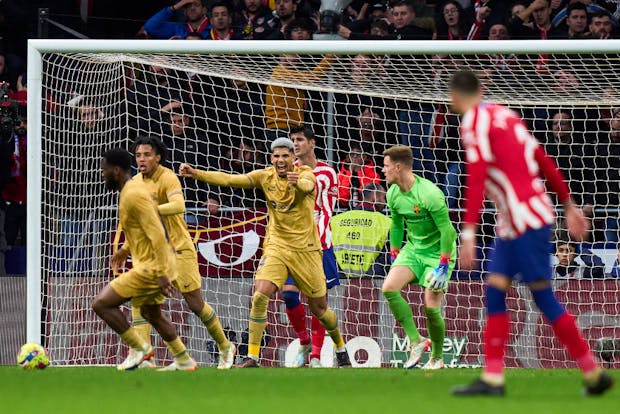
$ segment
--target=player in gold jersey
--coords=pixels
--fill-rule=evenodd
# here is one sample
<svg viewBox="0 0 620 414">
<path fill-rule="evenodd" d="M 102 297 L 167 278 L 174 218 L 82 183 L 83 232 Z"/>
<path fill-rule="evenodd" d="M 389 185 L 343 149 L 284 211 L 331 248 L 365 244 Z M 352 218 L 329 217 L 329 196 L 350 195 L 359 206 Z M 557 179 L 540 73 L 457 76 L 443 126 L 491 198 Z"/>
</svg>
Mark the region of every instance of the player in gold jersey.
<svg viewBox="0 0 620 414">
<path fill-rule="evenodd" d="M 173 292 L 172 282 L 176 277 L 174 270 L 174 257 L 156 208 L 150 194 L 141 183 L 131 180 L 131 154 L 121 148 L 114 148 L 103 154 L 102 173 L 107 189 L 120 190 L 119 205 L 120 222 L 125 232 L 125 236 L 132 247 L 133 267 L 109 283 L 94 299 L 92 307 L 96 314 L 110 326 L 133 351 L 132 356 L 116 367 L 120 370 L 131 370 L 137 368 L 143 361 L 153 357 L 154 350 L 128 322 L 120 309 L 120 305 L 130 300 L 133 307 L 140 309 L 141 313 L 158 332 L 174 357 L 176 363 L 197 366 L 186 350 L 185 346 L 176 333 L 174 325 L 161 313 L 161 305 Z"/>
<path fill-rule="evenodd" d="M 199 272 L 196 249 L 187 228 L 184 216 L 185 210 L 185 202 L 180 181 L 173 171 L 161 165 L 166 161 L 166 147 L 157 137 L 146 136 L 137 138 L 134 144 L 134 153 L 139 172 L 133 177 L 133 181 L 142 183 L 157 201 L 159 213 L 162 217 L 170 242 L 174 249 L 176 258 L 177 279 L 173 283 L 180 292 L 191 311 L 199 317 L 217 344 L 220 351 L 218 369 L 229 369 L 233 365 L 236 348 L 226 337 L 219 320 L 213 308 L 203 300 L 201 292 L 201 276 Z M 151 325 L 141 316 L 139 308 L 132 307 L 132 324 L 146 341 L 150 343 Z M 131 246 L 127 243 L 112 256 L 111 263 L 114 269 L 126 262 Z M 164 370 L 183 370 L 190 367 L 183 367 L 173 362 Z M 150 360 L 142 364 L 147 365 Z"/>
<path fill-rule="evenodd" d="M 315 201 L 315 185 L 316 179 L 311 168 L 306 166 L 294 166 L 294 143 L 288 138 L 278 138 L 271 145 L 271 157 L 272 167 L 253 171 L 247 174 L 229 174 L 218 172 L 197 170 L 186 164 L 181 164 L 179 172 L 182 176 L 194 178 L 212 185 L 227 186 L 241 188 L 259 188 L 263 190 L 267 202 L 269 219 L 263 247 L 263 253 L 255 275 L 254 290 L 249 320 L 248 357 L 239 367 L 259 367 L 260 342 L 267 323 L 267 312 L 268 302 L 275 292 L 280 289 L 290 273 L 301 292 L 307 296 L 310 309 L 323 325 L 335 344 L 338 365 L 342 367 L 351 365 L 337 321 L 336 314 L 327 306 L 325 278 L 323 272 L 320 243 L 313 214 Z"/>
</svg>

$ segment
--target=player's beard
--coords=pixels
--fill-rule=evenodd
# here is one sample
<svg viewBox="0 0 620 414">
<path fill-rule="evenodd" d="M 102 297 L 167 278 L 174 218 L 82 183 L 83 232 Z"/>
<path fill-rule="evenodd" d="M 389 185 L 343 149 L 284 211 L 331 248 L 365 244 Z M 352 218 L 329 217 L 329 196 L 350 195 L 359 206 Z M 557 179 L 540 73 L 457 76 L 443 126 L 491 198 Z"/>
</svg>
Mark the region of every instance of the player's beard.
<svg viewBox="0 0 620 414">
<path fill-rule="evenodd" d="M 119 182 L 112 177 L 106 177 L 105 181 L 105 185 L 108 190 L 115 191 L 119 190 L 120 186 Z"/>
</svg>

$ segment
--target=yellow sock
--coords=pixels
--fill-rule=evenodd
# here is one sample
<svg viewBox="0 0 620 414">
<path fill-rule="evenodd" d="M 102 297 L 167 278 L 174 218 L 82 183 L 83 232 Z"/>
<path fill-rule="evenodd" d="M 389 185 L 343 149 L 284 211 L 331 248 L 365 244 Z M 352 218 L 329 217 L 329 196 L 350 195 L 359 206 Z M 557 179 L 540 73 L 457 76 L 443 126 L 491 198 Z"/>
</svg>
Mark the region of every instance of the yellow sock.
<svg viewBox="0 0 620 414">
<path fill-rule="evenodd" d="M 125 343 L 130 347 L 134 349 L 140 349 L 138 350 L 145 349 L 149 345 L 141 338 L 136 329 L 131 327 L 120 335 L 121 339 Z"/>
<path fill-rule="evenodd" d="M 203 308 L 199 316 L 201 320 L 206 327 L 208 331 L 211 336 L 216 342 L 220 350 L 228 349 L 230 342 L 226 337 L 219 320 L 213 308 L 209 304 L 205 303 Z"/>
<path fill-rule="evenodd" d="M 188 361 L 190 358 L 185 346 L 178 336 L 172 341 L 168 342 L 164 341 L 164 342 L 171 353 L 173 355 L 174 359 L 180 362 Z"/>
<path fill-rule="evenodd" d="M 140 337 L 149 345 L 151 345 L 151 331 L 152 329 L 150 324 L 142 316 L 139 308 L 132 305 L 132 325 Z"/>
<path fill-rule="evenodd" d="M 328 307 L 322 316 L 318 318 L 322 325 L 325 327 L 326 331 L 333 341 L 336 348 L 341 348 L 345 346 L 345 344 L 338 326 L 336 314 Z"/>
<path fill-rule="evenodd" d="M 269 297 L 259 292 L 254 292 L 253 299 L 249 320 L 248 356 L 258 360 L 260 353 L 260 347 L 262 336 L 267 324 L 267 308 L 269 300 Z"/>
</svg>

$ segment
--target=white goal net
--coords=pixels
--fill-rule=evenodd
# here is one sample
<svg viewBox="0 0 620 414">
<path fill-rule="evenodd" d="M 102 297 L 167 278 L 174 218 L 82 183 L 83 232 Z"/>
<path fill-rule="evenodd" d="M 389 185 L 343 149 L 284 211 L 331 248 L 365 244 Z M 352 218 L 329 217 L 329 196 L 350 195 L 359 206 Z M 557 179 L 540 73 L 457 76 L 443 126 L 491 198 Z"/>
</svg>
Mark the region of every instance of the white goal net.
<svg viewBox="0 0 620 414">
<path fill-rule="evenodd" d="M 481 74 L 488 100 L 502 103 L 519 112 L 565 174 L 578 203 L 586 209 L 593 225 L 589 242 L 578 246 L 575 265 L 557 267 L 555 285 L 560 299 L 575 316 L 592 348 L 620 338 L 620 283 L 617 266 L 620 117 L 620 42 L 610 41 L 600 54 L 590 42 L 528 42 L 526 47 L 512 42 L 420 42 L 380 42 L 363 45 L 353 42 L 106 42 L 65 42 L 61 44 L 31 41 L 31 57 L 40 55 L 41 91 L 39 105 L 29 105 L 29 123 L 40 121 L 29 137 L 34 166 L 30 163 L 29 199 L 42 201 L 29 228 L 29 339 L 46 345 L 54 365 L 115 364 L 123 360 L 127 350 L 116 334 L 91 311 L 92 298 L 114 277 L 107 263 L 113 250 L 123 241 L 117 230 L 117 195 L 103 189 L 99 161 L 104 150 L 117 145 L 130 150 L 134 137 L 151 134 L 160 137 L 169 149 L 167 166 L 177 170 L 181 161 L 204 168 L 241 173 L 268 165 L 267 144 L 300 123 L 312 128 L 317 136 L 317 155 L 343 174 L 336 212 L 348 211 L 359 203 L 360 187 L 370 181 L 386 186 L 381 173 L 383 149 L 396 144 L 411 145 L 415 155 L 415 173 L 433 180 L 445 193 L 455 228 L 460 226 L 463 178 L 463 156 L 458 137 L 458 117 L 449 111 L 446 84 L 454 70 L 468 67 Z M 210 188 L 184 179 L 188 226 L 198 248 L 204 298 L 215 308 L 231 339 L 244 351 L 253 279 L 265 232 L 266 211 L 261 192 Z M 342 274 L 340 286 L 328 292 L 329 303 L 336 312 L 355 366 L 399 366 L 406 360 L 408 344 L 381 294 L 381 285 L 388 268 L 384 255 L 378 254 L 378 263 L 361 276 Z M 447 328 L 444 352 L 449 367 L 474 366 L 482 363 L 482 329 L 484 318 L 482 271 L 464 272 L 456 269 L 443 307 Z M 512 325 L 507 364 L 514 367 L 570 367 L 574 366 L 536 309 L 525 288 L 515 287 L 507 295 Z M 269 305 L 267 333 L 261 357 L 263 365 L 285 366 L 296 350 L 295 333 L 288 323 L 280 293 Z M 215 365 L 216 349 L 203 325 L 177 297 L 165 306 L 192 355 L 202 365 Z M 494 234 L 494 210 L 489 206 L 485 209 L 478 243 L 483 271 Z M 427 334 L 420 289 L 404 289 L 422 334 Z M 560 215 L 550 250 L 567 241 Z M 321 355 L 324 367 L 334 365 L 329 337 Z M 158 364 L 170 358 L 154 333 Z M 28 88 L 36 93 L 36 72 L 31 69 Z M 361 178 L 355 178 L 361 153 Z"/>
</svg>

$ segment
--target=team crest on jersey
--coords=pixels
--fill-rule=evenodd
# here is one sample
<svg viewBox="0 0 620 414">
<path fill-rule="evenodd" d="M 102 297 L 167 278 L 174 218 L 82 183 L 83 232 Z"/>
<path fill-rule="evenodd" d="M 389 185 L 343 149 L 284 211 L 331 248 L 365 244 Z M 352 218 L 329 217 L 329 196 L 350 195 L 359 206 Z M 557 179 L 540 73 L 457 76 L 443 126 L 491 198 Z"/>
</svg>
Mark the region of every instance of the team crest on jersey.
<svg viewBox="0 0 620 414">
<path fill-rule="evenodd" d="M 420 214 L 421 210 L 419 206 L 417 205 L 416 204 L 413 208 L 413 212 L 416 214 Z"/>
</svg>

